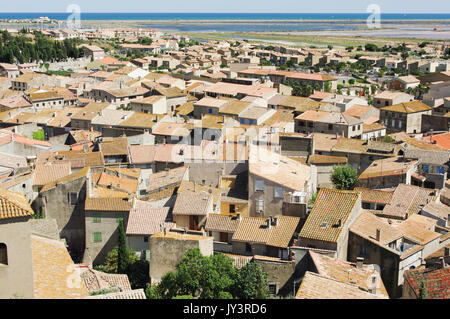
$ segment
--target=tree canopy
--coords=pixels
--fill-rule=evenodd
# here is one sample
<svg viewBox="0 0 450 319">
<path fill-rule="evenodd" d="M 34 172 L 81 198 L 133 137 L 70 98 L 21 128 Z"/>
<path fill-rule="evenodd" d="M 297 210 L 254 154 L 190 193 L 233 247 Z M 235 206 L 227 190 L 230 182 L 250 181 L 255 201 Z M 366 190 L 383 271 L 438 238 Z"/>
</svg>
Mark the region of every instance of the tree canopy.
<svg viewBox="0 0 450 319">
<path fill-rule="evenodd" d="M 331 179 L 334 185 L 337 189 L 344 190 L 353 190 L 356 184 L 357 178 L 357 173 L 351 166 L 347 165 L 338 165 L 340 166 L 335 166 L 332 173 Z"/>
<path fill-rule="evenodd" d="M 62 41 L 58 41 L 52 40 L 46 37 L 39 31 L 34 31 L 33 35 L 34 39 L 23 35 L 13 36 L 6 30 L 0 31 L 0 62 L 9 63 L 13 63 L 17 62 L 22 63 L 27 63 L 35 61 L 57 61 L 64 60 L 68 58 L 78 58 L 85 55 L 85 50 L 81 48 L 77 48 L 82 41 L 78 39 L 66 39 Z"/>
<path fill-rule="evenodd" d="M 146 291 L 147 297 L 151 299 L 171 299 L 189 296 L 202 299 L 260 299 L 268 297 L 267 284 L 267 278 L 265 274 L 259 266 L 252 262 L 239 270 L 234 267 L 232 259 L 222 254 L 218 254 L 210 256 L 203 256 L 198 248 L 187 250 L 183 259 L 176 267 L 176 271 L 167 273 L 161 280 L 159 284 L 149 286 Z"/>
</svg>

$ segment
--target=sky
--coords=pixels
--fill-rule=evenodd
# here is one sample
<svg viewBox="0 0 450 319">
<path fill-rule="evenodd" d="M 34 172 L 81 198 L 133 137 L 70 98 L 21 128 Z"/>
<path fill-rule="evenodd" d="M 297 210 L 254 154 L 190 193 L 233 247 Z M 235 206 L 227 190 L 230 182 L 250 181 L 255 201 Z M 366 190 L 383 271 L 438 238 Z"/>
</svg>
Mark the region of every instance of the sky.
<svg viewBox="0 0 450 319">
<path fill-rule="evenodd" d="M 65 12 L 69 4 L 78 4 L 83 12 L 136 12 L 155 13 L 159 12 L 170 13 L 189 12 L 193 13 L 210 12 L 217 13 L 221 12 L 230 13 L 240 12 L 245 13 L 365 13 L 367 7 L 371 4 L 379 4 L 382 13 L 450 13 L 450 0 L 444 0 L 328 0 L 313 1 L 309 0 L 171 0 L 167 1 L 159 0 L 30 0 L 8 1 L 2 0 L 1 12 Z"/>
</svg>

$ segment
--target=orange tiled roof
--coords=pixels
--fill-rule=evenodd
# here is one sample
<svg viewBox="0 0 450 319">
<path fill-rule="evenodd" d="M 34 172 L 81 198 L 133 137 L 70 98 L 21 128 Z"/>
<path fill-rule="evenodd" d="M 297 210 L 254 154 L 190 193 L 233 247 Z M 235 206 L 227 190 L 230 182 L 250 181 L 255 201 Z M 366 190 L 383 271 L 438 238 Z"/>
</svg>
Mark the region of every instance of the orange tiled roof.
<svg viewBox="0 0 450 319">
<path fill-rule="evenodd" d="M 87 297 L 89 294 L 86 288 L 83 284 L 79 274 L 63 242 L 61 241 L 49 239 L 32 234 L 31 239 L 33 273 L 34 291 L 34 297 L 37 299 L 77 299 Z"/>
<path fill-rule="evenodd" d="M 27 200 L 22 194 L 14 192 L 1 188 L 0 189 L 0 219 L 1 219 L 30 216 L 34 214 L 34 212 Z"/>
<path fill-rule="evenodd" d="M 376 299 L 380 298 L 385 299 L 387 298 L 367 292 L 360 289 L 356 286 L 347 284 L 307 271 L 305 275 L 296 296 L 296 299 Z"/>
<path fill-rule="evenodd" d="M 346 223 L 359 198 L 359 193 L 354 191 L 346 191 L 331 189 L 322 189 L 319 193 L 313 209 L 309 215 L 299 235 L 302 238 L 314 239 L 329 242 L 336 242 L 341 234 L 343 227 L 337 227 L 336 226 L 340 220 L 342 226 Z"/>
</svg>

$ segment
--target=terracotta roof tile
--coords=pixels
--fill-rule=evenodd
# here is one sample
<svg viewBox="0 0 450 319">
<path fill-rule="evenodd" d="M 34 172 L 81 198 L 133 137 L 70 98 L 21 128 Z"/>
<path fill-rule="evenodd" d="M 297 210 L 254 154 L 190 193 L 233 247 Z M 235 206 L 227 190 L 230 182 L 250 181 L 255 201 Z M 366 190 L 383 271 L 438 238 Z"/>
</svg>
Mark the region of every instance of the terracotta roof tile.
<svg viewBox="0 0 450 319">
<path fill-rule="evenodd" d="M 213 196 L 208 193 L 178 193 L 176 201 L 173 210 L 173 215 L 187 215 L 206 216 L 211 212 L 212 208 Z"/>
<path fill-rule="evenodd" d="M 34 212 L 24 195 L 1 188 L 0 189 L 0 219 L 12 218 L 19 217 L 30 216 L 34 214 Z"/>
<path fill-rule="evenodd" d="M 213 214 L 209 214 L 207 218 L 205 229 L 207 231 L 226 232 L 230 233 L 234 233 L 238 226 L 239 222 L 238 217 Z"/>
<path fill-rule="evenodd" d="M 85 211 L 121 211 L 128 212 L 133 208 L 133 203 L 127 199 L 117 198 L 86 198 L 85 207 Z"/>
<path fill-rule="evenodd" d="M 305 275 L 296 296 L 296 299 L 380 299 L 386 299 L 386 297 L 380 295 L 376 295 L 362 290 L 355 286 L 340 282 L 308 271 Z"/>
<path fill-rule="evenodd" d="M 372 276 L 377 276 L 377 293 L 385 297 L 389 297 L 380 275 L 374 267 L 373 265 L 365 265 L 361 268 L 357 268 L 357 264 L 338 259 L 333 259 L 325 255 L 324 255 L 309 250 L 310 255 L 318 274 L 325 277 L 344 283 L 358 287 L 363 290 L 369 292 L 370 286 L 372 283 Z"/>
<path fill-rule="evenodd" d="M 71 174 L 71 163 L 48 163 L 43 165 L 41 164 L 37 164 L 34 172 L 34 176 L 33 185 L 42 186 L 55 181 L 64 177 Z"/>
<path fill-rule="evenodd" d="M 61 241 L 49 239 L 43 237 L 31 235 L 32 260 L 34 289 L 34 297 L 37 299 L 77 299 L 89 296 L 87 289 L 82 283 L 80 276 L 63 242 Z"/>
<path fill-rule="evenodd" d="M 277 224 L 270 227 L 268 227 L 269 219 L 256 217 L 244 217 L 239 224 L 236 231 L 233 236 L 233 241 L 265 244 L 266 245 L 283 248 L 288 247 L 300 221 L 301 218 L 279 215 L 274 217 L 277 218 Z"/>
<path fill-rule="evenodd" d="M 81 274 L 81 278 L 89 293 L 103 290 L 107 290 L 115 288 L 119 288 L 123 291 L 132 291 L 131 286 L 127 275 L 121 274 L 113 274 L 105 273 L 88 268 L 86 269 L 79 267 Z"/>
<path fill-rule="evenodd" d="M 407 284 L 413 289 L 415 293 L 418 298 L 420 297 L 420 293 L 421 283 L 424 281 L 427 293 L 429 299 L 450 299 L 450 267 L 445 268 L 437 269 L 419 269 L 409 270 L 405 272 L 405 284 Z"/>
<path fill-rule="evenodd" d="M 346 191 L 331 189 L 322 189 L 318 194 L 316 202 L 303 227 L 299 235 L 302 238 L 314 239 L 329 242 L 336 242 L 341 234 L 343 227 L 338 227 L 337 226 L 340 220 L 342 226 L 346 223 L 351 213 L 355 208 L 358 203 L 359 193 L 354 191 Z"/>
<path fill-rule="evenodd" d="M 146 202 L 142 202 L 142 204 L 137 206 L 130 211 L 126 233 L 128 235 L 132 235 L 148 236 L 162 231 L 162 228 L 169 230 L 175 226 L 175 224 L 169 221 L 169 207 L 161 208 L 157 208 L 153 207 Z"/>
</svg>

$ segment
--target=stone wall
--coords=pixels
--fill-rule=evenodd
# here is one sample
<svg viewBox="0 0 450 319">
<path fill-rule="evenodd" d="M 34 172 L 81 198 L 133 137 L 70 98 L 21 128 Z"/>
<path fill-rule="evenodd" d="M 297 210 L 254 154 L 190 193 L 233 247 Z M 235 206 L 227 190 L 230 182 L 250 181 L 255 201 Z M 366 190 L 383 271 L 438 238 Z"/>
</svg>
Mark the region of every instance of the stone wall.
<svg viewBox="0 0 450 319">
<path fill-rule="evenodd" d="M 171 271 L 175 271 L 177 266 L 183 258 L 187 250 L 194 248 L 199 248 L 202 255 L 209 256 L 213 254 L 213 238 L 204 236 L 187 235 L 172 233 L 167 233 L 167 236 L 161 233 L 150 236 L 150 277 L 152 283 L 159 282 L 164 275 Z"/>
</svg>

